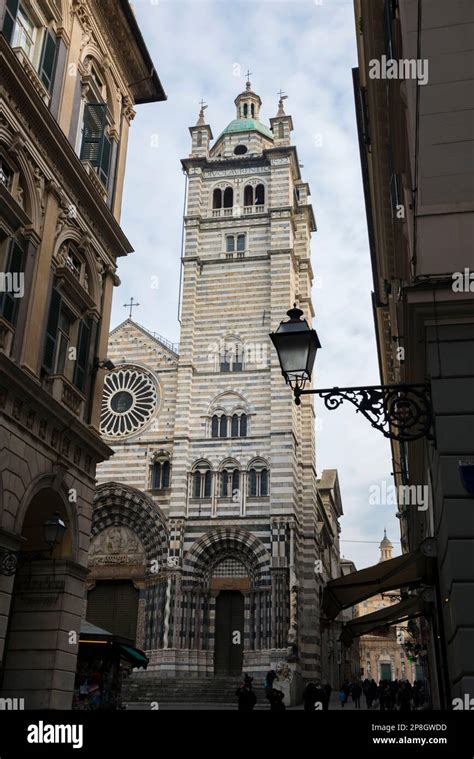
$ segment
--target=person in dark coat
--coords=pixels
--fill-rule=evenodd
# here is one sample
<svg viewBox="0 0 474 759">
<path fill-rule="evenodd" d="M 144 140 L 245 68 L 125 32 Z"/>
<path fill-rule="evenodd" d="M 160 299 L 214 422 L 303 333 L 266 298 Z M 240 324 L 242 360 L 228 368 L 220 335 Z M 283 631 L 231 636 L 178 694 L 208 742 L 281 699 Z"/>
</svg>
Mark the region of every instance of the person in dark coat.
<svg viewBox="0 0 474 759">
<path fill-rule="evenodd" d="M 281 690 L 273 688 L 267 688 L 266 696 L 270 703 L 270 711 L 282 711 L 286 710 L 284 702 L 284 694 Z"/>
<path fill-rule="evenodd" d="M 332 690 L 331 686 L 328 682 L 324 682 L 322 688 L 323 686 L 324 695 L 323 706 L 323 710 L 328 710 L 329 708 L 330 699 Z"/>
<path fill-rule="evenodd" d="M 309 682 L 306 686 L 303 694 L 304 710 L 307 711 L 315 711 L 315 704 L 317 700 L 317 696 L 318 692 L 317 688 L 314 682 Z"/>
<path fill-rule="evenodd" d="M 355 709 L 360 709 L 360 700 L 362 692 L 362 688 L 359 683 L 356 682 L 352 684 L 351 689 L 351 695 L 353 700 L 355 704 Z"/>
<path fill-rule="evenodd" d="M 278 679 L 277 675 L 275 670 L 271 670 L 267 673 L 265 681 L 265 688 L 272 689 L 275 680 Z"/>
<path fill-rule="evenodd" d="M 254 709 L 257 699 L 252 687 L 253 678 L 246 674 L 244 678 L 244 682 L 236 691 L 236 695 L 238 699 L 238 711 L 251 711 Z"/>
</svg>

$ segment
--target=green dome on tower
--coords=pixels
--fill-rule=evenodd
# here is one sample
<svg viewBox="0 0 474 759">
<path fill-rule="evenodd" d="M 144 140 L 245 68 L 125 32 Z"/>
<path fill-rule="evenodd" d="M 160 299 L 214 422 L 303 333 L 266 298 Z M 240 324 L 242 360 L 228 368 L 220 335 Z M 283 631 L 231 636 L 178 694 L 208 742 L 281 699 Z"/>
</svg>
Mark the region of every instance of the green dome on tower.
<svg viewBox="0 0 474 759">
<path fill-rule="evenodd" d="M 251 131 L 256 131 L 268 138 L 273 140 L 274 136 L 272 131 L 258 120 L 250 118 L 239 118 L 231 121 L 221 134 L 221 138 L 224 134 L 235 133 L 239 133 Z"/>
</svg>

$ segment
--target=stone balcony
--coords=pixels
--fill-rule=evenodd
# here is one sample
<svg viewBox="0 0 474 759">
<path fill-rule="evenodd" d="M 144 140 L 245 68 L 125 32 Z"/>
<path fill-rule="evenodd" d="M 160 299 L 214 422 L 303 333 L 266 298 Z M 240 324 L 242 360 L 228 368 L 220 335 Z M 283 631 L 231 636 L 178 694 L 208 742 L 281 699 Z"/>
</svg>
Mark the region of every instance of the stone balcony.
<svg viewBox="0 0 474 759">
<path fill-rule="evenodd" d="M 68 379 L 61 375 L 52 375 L 45 381 L 46 387 L 54 399 L 63 404 L 78 417 L 82 418 L 85 402 L 85 396 L 77 390 L 74 386 Z"/>
<path fill-rule="evenodd" d="M 50 94 L 40 78 L 36 70 L 22 47 L 17 47 L 13 49 L 17 56 L 27 75 L 38 94 L 48 107 L 50 100 Z"/>
</svg>

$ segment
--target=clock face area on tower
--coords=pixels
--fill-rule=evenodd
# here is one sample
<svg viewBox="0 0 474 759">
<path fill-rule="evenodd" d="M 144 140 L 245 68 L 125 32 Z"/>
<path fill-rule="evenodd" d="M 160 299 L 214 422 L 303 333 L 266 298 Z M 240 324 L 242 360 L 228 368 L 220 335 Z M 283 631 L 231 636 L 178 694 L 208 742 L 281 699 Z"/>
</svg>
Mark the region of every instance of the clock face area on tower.
<svg viewBox="0 0 474 759">
<path fill-rule="evenodd" d="M 110 438 L 122 438 L 134 434 L 144 428 L 152 418 L 158 406 L 158 394 L 157 383 L 149 373 L 138 367 L 127 366 L 118 368 L 107 375 L 104 382 L 100 430 L 103 435 Z"/>
</svg>

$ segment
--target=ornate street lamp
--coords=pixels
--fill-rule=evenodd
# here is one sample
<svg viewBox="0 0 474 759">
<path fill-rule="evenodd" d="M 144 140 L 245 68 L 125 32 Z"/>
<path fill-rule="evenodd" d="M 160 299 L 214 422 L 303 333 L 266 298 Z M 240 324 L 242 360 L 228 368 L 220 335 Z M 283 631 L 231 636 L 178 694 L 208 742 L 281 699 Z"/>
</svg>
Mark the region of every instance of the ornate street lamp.
<svg viewBox="0 0 474 759">
<path fill-rule="evenodd" d="M 301 395 L 315 394 L 323 398 L 326 408 L 330 410 L 336 409 L 346 400 L 353 404 L 371 423 L 378 430 L 387 438 L 404 442 L 412 441 L 428 435 L 432 424 L 432 410 L 429 384 L 405 384 L 323 389 L 305 388 L 311 378 L 316 354 L 321 345 L 316 331 L 310 328 L 306 320 L 301 318 L 304 312 L 295 307 L 288 311 L 289 321 L 281 322 L 276 332 L 269 334 L 277 352 L 283 376 L 293 391 L 296 405 L 301 405 Z"/>
<path fill-rule="evenodd" d="M 61 544 L 66 530 L 66 526 L 58 511 L 43 524 L 43 534 L 44 540 L 50 551 L 10 551 L 4 552 L 0 551 L 0 575 L 11 576 L 15 574 L 18 567 L 26 563 L 39 559 L 50 557 L 55 547 Z"/>
</svg>

